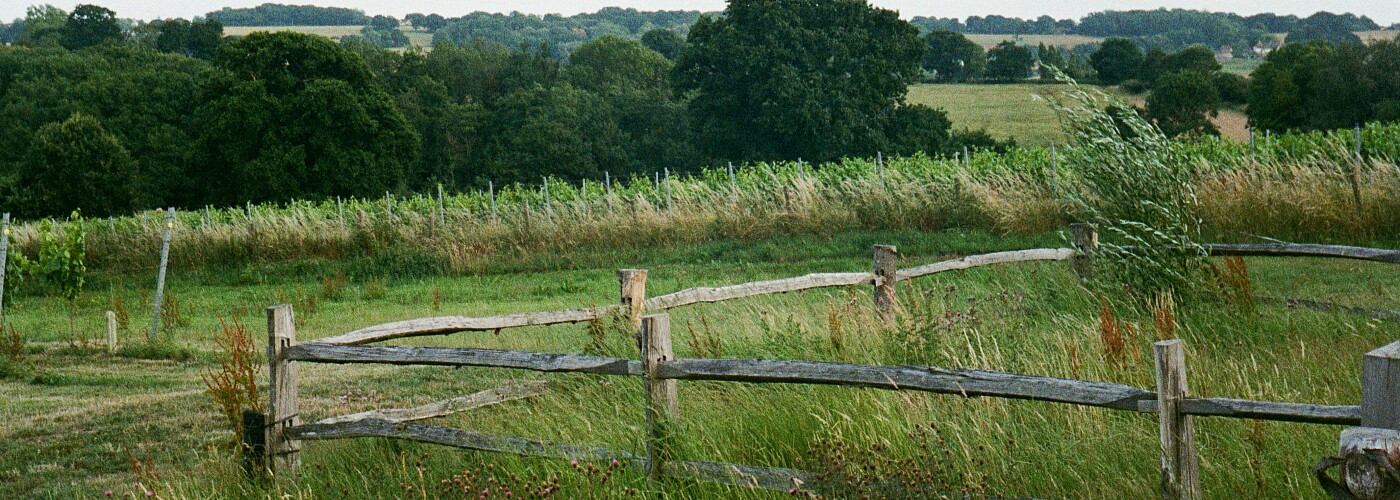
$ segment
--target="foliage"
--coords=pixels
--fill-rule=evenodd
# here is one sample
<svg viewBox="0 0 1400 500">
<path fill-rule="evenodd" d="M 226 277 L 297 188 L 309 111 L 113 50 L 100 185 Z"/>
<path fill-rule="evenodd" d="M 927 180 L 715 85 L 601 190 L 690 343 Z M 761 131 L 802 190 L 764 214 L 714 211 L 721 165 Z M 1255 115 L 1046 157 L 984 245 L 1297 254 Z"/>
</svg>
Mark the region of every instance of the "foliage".
<svg viewBox="0 0 1400 500">
<path fill-rule="evenodd" d="M 1143 55 L 1134 42 L 1124 38 L 1107 38 L 1090 57 L 1090 61 L 1098 75 L 1101 83 L 1108 85 L 1114 85 L 1134 76 L 1143 61 Z"/>
<path fill-rule="evenodd" d="M 986 65 L 986 54 L 980 45 L 969 40 L 961 34 L 952 31 L 940 30 L 927 33 L 922 38 L 928 49 L 922 64 L 924 70 L 933 74 L 935 81 L 966 81 L 979 77 Z"/>
<path fill-rule="evenodd" d="M 1203 135 L 1219 135 L 1219 131 L 1210 120 L 1218 115 L 1218 109 L 1221 104 L 1221 98 L 1211 78 L 1205 73 L 1197 71 L 1172 72 L 1159 80 L 1155 88 L 1147 100 L 1146 117 L 1154 121 L 1164 134 L 1170 137 L 1186 134 Z"/>
<path fill-rule="evenodd" d="M 1293 129 L 1313 130 L 1349 127 L 1375 119 L 1388 102 L 1400 101 L 1400 46 L 1400 42 L 1382 41 L 1366 46 L 1354 44 L 1334 45 L 1324 40 L 1314 40 L 1306 43 L 1290 43 L 1270 53 L 1263 64 L 1252 73 L 1248 93 L 1248 112 L 1251 125 L 1256 128 L 1275 131 Z"/>
<path fill-rule="evenodd" d="M 1325 40 L 1334 45 L 1353 44 L 1362 44 L 1361 39 L 1354 33 L 1353 26 L 1346 18 L 1327 12 L 1318 12 L 1299 21 L 1288 31 L 1285 39 L 1285 43 L 1302 43 L 1312 40 Z"/>
<path fill-rule="evenodd" d="M 641 43 L 648 48 L 659 53 L 669 60 L 673 61 L 678 58 L 685 47 L 685 40 L 670 29 L 656 28 L 644 33 L 640 39 Z"/>
<path fill-rule="evenodd" d="M 204 16 L 206 19 L 219 22 L 226 26 L 281 26 L 285 25 L 310 26 L 365 25 L 369 19 L 362 10 L 335 7 L 321 7 L 310 5 L 286 5 L 265 3 L 251 8 L 237 8 L 225 7 L 221 10 L 208 13 Z"/>
<path fill-rule="evenodd" d="M 25 162 L 21 166 L 14 190 L 21 212 L 33 216 L 52 216 L 68 212 L 75 208 L 83 208 L 94 214 L 105 215 L 125 212 L 131 209 L 135 165 L 128 150 L 93 117 L 75 113 L 63 122 L 52 122 L 41 127 L 34 133 Z"/>
<path fill-rule="evenodd" d="M 163 52 L 177 53 L 205 60 L 212 59 L 223 40 L 223 25 L 216 20 L 209 19 L 193 22 L 177 18 L 175 19 L 153 21 L 150 25 L 157 33 L 153 41 L 154 48 Z"/>
<path fill-rule="evenodd" d="M 66 11 L 49 4 L 28 6 L 23 24 L 23 32 L 16 41 L 18 44 L 31 47 L 55 47 L 61 44 L 65 36 L 65 28 L 69 15 Z"/>
<path fill-rule="evenodd" d="M 373 25 L 365 26 L 357 36 L 375 47 L 383 49 L 386 48 L 398 48 L 407 46 L 410 42 L 407 36 L 397 28 L 395 23 L 395 27 L 387 29 L 378 28 Z M 352 38 L 350 37 L 343 37 L 342 41 Z M 375 18 L 384 17 L 388 16 L 376 16 Z"/>
<path fill-rule="evenodd" d="M 1270 32 L 1249 26 L 1243 18 L 1235 14 L 1164 8 L 1155 10 L 1106 11 L 1089 14 L 1081 19 L 1074 33 L 1083 35 L 1106 37 L 1124 37 L 1150 48 L 1159 48 L 1165 50 L 1176 50 L 1198 44 L 1214 49 L 1230 45 L 1239 54 L 1269 36 Z"/>
<path fill-rule="evenodd" d="M 113 11 L 96 5 L 83 4 L 77 6 L 69 15 L 63 30 L 63 46 L 71 50 L 75 50 L 102 44 L 119 42 L 123 36 L 122 30 Z"/>
<path fill-rule="evenodd" d="M 287 199 L 293 196 L 368 196 L 399 188 L 409 167 L 415 162 L 419 138 L 387 93 L 373 81 L 373 75 L 361 59 L 342 47 L 321 37 L 285 32 L 273 33 L 257 32 L 222 47 L 214 62 L 218 70 L 200 90 L 206 105 L 196 116 L 200 134 L 197 143 L 202 162 L 199 174 L 211 187 L 232 184 L 234 189 L 211 189 L 205 196 L 220 203 Z"/>
<path fill-rule="evenodd" d="M 704 17 L 691 28 L 689 47 L 678 61 L 672 80 L 678 91 L 693 94 L 689 109 L 696 131 L 698 145 L 713 158 L 744 160 L 791 158 L 829 160 L 845 155 L 865 155 L 877 151 L 886 141 L 885 133 L 909 84 L 918 79 L 924 48 L 913 27 L 897 18 L 896 12 L 872 8 L 861 0 L 817 1 L 738 0 L 730 3 L 723 18 Z"/>
<path fill-rule="evenodd" d="M 631 8 L 607 7 L 596 12 L 565 16 L 554 15 L 542 16 L 513 12 L 509 14 L 478 12 L 449 20 L 445 26 L 435 31 L 434 42 L 452 42 L 461 46 L 482 41 L 509 48 L 526 47 L 546 50 L 550 57 L 561 60 L 584 43 L 602 36 L 613 35 L 636 39 L 652 29 L 672 30 L 681 35 L 702 15 L 697 11 L 671 11 L 641 12 Z"/>
<path fill-rule="evenodd" d="M 1204 250 L 1197 242 L 1200 230 L 1195 214 L 1197 201 L 1189 162 L 1172 151 L 1171 143 L 1162 132 L 1132 111 L 1112 115 L 1101 109 L 1105 104 L 1113 104 L 1115 99 L 1099 92 L 1076 87 L 1055 104 L 1064 125 L 1075 141 L 1063 156 L 1064 163 L 1078 173 L 1082 191 L 1070 195 L 1076 216 L 1094 225 L 1102 236 L 1099 252 L 1105 277 L 1096 281 L 1111 289 L 1121 285 L 1139 297 L 1149 297 L 1161 291 L 1191 292 L 1199 285 Z"/>
<path fill-rule="evenodd" d="M 1210 75 L 1212 84 L 1219 96 L 1222 103 L 1229 105 L 1242 105 L 1247 103 L 1249 80 L 1243 76 L 1237 74 L 1225 72 L 1216 72 Z"/>
<path fill-rule="evenodd" d="M 988 78 L 1000 81 L 1015 81 L 1025 79 L 1034 61 L 1034 56 L 1029 48 L 1017 45 L 1009 41 L 1004 41 L 987 52 L 986 74 Z"/>
</svg>

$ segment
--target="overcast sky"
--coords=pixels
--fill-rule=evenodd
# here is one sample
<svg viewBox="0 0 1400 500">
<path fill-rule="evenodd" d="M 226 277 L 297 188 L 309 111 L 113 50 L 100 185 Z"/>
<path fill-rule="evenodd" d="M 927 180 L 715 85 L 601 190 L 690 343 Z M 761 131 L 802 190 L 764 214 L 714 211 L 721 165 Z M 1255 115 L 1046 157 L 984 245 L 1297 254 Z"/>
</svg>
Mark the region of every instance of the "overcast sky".
<svg viewBox="0 0 1400 500">
<path fill-rule="evenodd" d="M 1400 0 L 1174 0 L 1170 2 L 1147 0 L 1086 0 L 1072 1 L 1000 0 L 871 0 L 876 6 L 898 10 L 905 19 L 917 16 L 955 17 L 961 19 L 974 15 L 997 14 L 1012 17 L 1033 18 L 1046 13 L 1056 18 L 1079 18 L 1090 12 L 1105 10 L 1153 9 L 1163 7 L 1232 12 L 1244 15 L 1266 12 L 1306 16 L 1322 9 L 1337 13 L 1348 12 L 1368 16 L 1383 26 L 1400 22 Z M 541 0 L 472 0 L 277 0 L 273 3 L 302 4 L 348 7 L 362 10 L 369 14 L 387 14 L 399 17 L 411 12 L 436 13 L 453 18 L 475 11 L 573 14 L 593 11 L 606 6 L 632 7 L 641 10 L 691 10 L 716 11 L 724 9 L 724 0 Z M 270 0 L 88 0 L 83 2 L 52 2 L 68 11 L 78 3 L 93 3 L 112 9 L 122 18 L 149 19 L 176 17 L 192 18 L 223 7 L 251 7 Z M 21 0 L 0 0 L 0 19 L 23 17 L 27 5 L 41 2 Z"/>
</svg>

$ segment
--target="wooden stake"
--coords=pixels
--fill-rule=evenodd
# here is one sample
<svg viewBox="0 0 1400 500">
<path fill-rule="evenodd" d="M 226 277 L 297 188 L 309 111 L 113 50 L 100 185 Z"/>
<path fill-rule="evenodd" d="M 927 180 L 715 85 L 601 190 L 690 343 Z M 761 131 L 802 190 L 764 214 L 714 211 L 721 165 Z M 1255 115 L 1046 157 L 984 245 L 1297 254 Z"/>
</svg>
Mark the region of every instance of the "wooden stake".
<svg viewBox="0 0 1400 500">
<path fill-rule="evenodd" d="M 640 333 L 642 325 L 642 317 L 645 313 L 646 287 L 647 270 L 641 269 L 622 269 L 617 272 L 620 285 L 620 303 L 632 327 L 632 332 L 640 343 Z"/>
<path fill-rule="evenodd" d="M 493 223 L 498 220 L 496 199 L 494 192 L 494 185 L 492 181 L 488 180 L 488 189 L 490 200 L 491 210 Z"/>
<path fill-rule="evenodd" d="M 117 323 L 115 313 L 112 311 L 105 311 L 107 331 L 106 340 L 108 353 L 114 353 L 117 348 Z"/>
<path fill-rule="evenodd" d="M 445 207 L 444 200 L 443 187 L 441 183 L 437 183 L 437 188 L 438 214 L 438 219 L 445 224 Z"/>
<path fill-rule="evenodd" d="M 657 376 L 660 363 L 675 360 L 670 335 L 670 323 L 668 314 L 645 315 L 642 322 L 642 360 L 646 393 L 646 413 L 647 431 L 646 451 L 648 459 L 646 470 L 648 478 L 655 480 L 660 479 L 666 461 L 671 457 L 670 442 L 674 421 L 679 415 L 676 380 L 659 380 Z"/>
<path fill-rule="evenodd" d="M 1361 151 L 1361 129 L 1359 123 L 1355 129 L 1355 140 L 1356 138 L 1355 151 L 1356 161 L 1351 169 L 1350 182 L 1353 193 L 1354 203 L 1359 210 L 1362 203 L 1359 185 L 1360 170 L 1362 165 L 1363 159 Z"/>
<path fill-rule="evenodd" d="M 671 193 L 669 168 L 664 168 L 665 172 L 664 185 L 666 200 L 666 208 L 668 209 L 672 208 L 672 197 Z"/>
<path fill-rule="evenodd" d="M 149 336 L 149 341 L 154 342 L 158 339 L 158 334 L 166 275 L 170 243 L 175 219 L 175 210 L 172 206 L 167 209 L 162 246 L 160 254 L 160 263 L 154 301 L 152 326 Z"/>
<path fill-rule="evenodd" d="M 874 250 L 874 274 L 876 278 L 874 288 L 874 301 L 877 309 L 882 318 L 887 320 L 892 319 L 897 304 L 896 299 L 896 283 L 898 260 L 897 247 L 888 245 L 875 245 Z"/>
<path fill-rule="evenodd" d="M 1158 411 L 1160 427 L 1161 459 L 1163 498 L 1167 500 L 1187 499 L 1192 500 L 1201 498 L 1199 479 L 1199 467 L 1191 417 L 1180 412 L 1180 401 L 1189 396 L 1183 344 L 1180 338 L 1153 343 L 1156 360 Z"/>
<path fill-rule="evenodd" d="M 337 201 L 337 210 L 338 214 L 339 224 L 343 227 L 345 223 L 344 220 L 344 214 L 342 200 L 341 196 L 337 196 L 336 203 Z"/>
<path fill-rule="evenodd" d="M 1339 438 L 1339 458 L 1324 458 L 1314 470 L 1323 488 L 1331 498 L 1351 498 L 1367 500 L 1393 498 L 1400 489 L 1400 482 L 1393 473 L 1400 464 L 1400 422 L 1400 342 L 1394 342 L 1364 354 L 1362 366 L 1361 404 L 1361 426 L 1344 429 Z M 1341 484 L 1326 475 L 1325 469 L 1340 464 Z"/>
<path fill-rule="evenodd" d="M 289 303 L 266 308 L 268 324 L 269 396 L 270 413 L 266 426 L 266 443 L 271 462 L 271 470 L 274 475 L 294 480 L 299 476 L 300 460 L 300 441 L 288 439 L 284 435 L 287 428 L 299 425 L 297 374 L 296 364 L 285 359 L 285 351 L 296 343 L 293 310 Z"/>
<path fill-rule="evenodd" d="M 610 173 L 605 171 L 605 179 L 604 183 L 605 191 L 605 199 L 609 212 L 612 213 L 614 209 L 613 207 L 611 181 Z"/>
<path fill-rule="evenodd" d="M 9 237 L 10 233 L 10 213 L 7 212 L 0 216 L 0 327 L 4 327 L 3 301 L 5 272 L 7 265 Z"/>
<path fill-rule="evenodd" d="M 1098 249 L 1098 235 L 1093 225 L 1082 223 L 1071 223 L 1069 227 L 1072 243 L 1077 253 L 1071 260 L 1072 270 L 1083 280 L 1087 280 L 1093 277 L 1092 253 Z"/>
</svg>

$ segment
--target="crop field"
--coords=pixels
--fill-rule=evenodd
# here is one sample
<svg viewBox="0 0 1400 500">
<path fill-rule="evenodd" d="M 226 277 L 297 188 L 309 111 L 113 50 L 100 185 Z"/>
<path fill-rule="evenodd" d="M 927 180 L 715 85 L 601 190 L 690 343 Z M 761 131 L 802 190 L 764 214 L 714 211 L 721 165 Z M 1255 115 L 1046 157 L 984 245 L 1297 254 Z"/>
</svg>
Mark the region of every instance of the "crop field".
<svg viewBox="0 0 1400 500">
<path fill-rule="evenodd" d="M 304 442 L 302 476 L 295 484 L 250 481 L 235 458 L 232 429 L 202 378 L 221 369 L 230 332 L 244 329 L 262 352 L 266 306 L 292 303 L 298 340 L 318 339 L 389 321 L 441 315 L 481 316 L 617 304 L 619 268 L 648 268 L 648 295 L 816 273 L 870 271 L 872 244 L 898 245 L 901 269 L 986 252 L 1066 246 L 1066 191 L 1077 189 L 1073 169 L 1053 170 L 1045 150 L 1030 148 L 997 155 L 981 151 L 967 164 L 920 157 L 814 165 L 791 163 L 750 165 L 668 178 L 527 186 L 427 197 L 181 211 L 176 224 L 161 341 L 147 342 L 161 213 L 87 222 L 88 282 L 72 306 L 38 283 L 7 279 L 5 348 L 18 338 L 19 356 L 0 355 L 0 496 L 182 498 L 368 498 L 503 497 L 504 488 L 559 498 L 775 498 L 787 494 L 680 480 L 649 481 L 633 466 L 490 454 L 380 438 Z M 671 311 L 677 357 L 786 359 L 973 368 L 1125 384 L 1150 390 L 1155 382 L 1152 341 L 1178 337 L 1185 342 L 1192 395 L 1339 405 L 1357 404 L 1361 354 L 1400 337 L 1400 323 L 1341 309 L 1321 311 L 1283 301 L 1305 299 L 1370 310 L 1394 310 L 1400 284 L 1394 265 L 1359 261 L 1251 257 L 1236 261 L 1209 260 L 1217 278 L 1188 296 L 1161 295 L 1145 306 L 1120 287 L 1081 282 L 1065 262 L 1004 264 L 900 282 L 894 320 L 879 318 L 868 286 L 819 290 L 692 306 Z M 674 453 L 685 459 L 804 469 L 822 474 L 792 494 L 820 493 L 830 498 L 932 495 L 1059 498 L 1148 498 L 1159 491 L 1158 420 L 1149 415 L 1049 403 L 822 386 L 681 381 Z M 1364 162 L 1349 159 L 1350 132 L 1282 135 L 1260 145 L 1255 158 L 1233 141 L 1181 142 L 1158 154 L 1191 157 L 1197 217 L 1208 241 L 1284 241 L 1400 247 L 1400 172 L 1393 161 L 1398 127 L 1373 125 L 1363 130 Z M 503 369 L 301 364 L 300 418 L 306 422 L 370 409 L 403 408 L 518 382 L 547 380 L 548 392 L 447 417 L 441 425 L 642 453 L 646 430 L 641 383 L 636 378 L 530 373 Z M 1311 465 L 1335 453 L 1339 426 L 1200 417 L 1195 420 L 1205 497 L 1288 498 L 1317 496 Z M 626 324 L 605 318 L 594 322 L 404 339 L 401 345 L 492 348 L 636 358 L 636 347 Z M 11 252 L 35 253 L 44 224 L 17 224 Z M 108 309 L 116 313 L 121 347 L 109 354 L 100 342 Z"/>
<path fill-rule="evenodd" d="M 317 35 L 329 38 L 338 41 L 341 37 L 359 34 L 364 26 L 230 26 L 224 28 L 224 35 L 229 36 L 245 36 L 250 33 L 259 31 L 272 32 L 284 31 Z M 411 45 L 416 45 L 422 47 L 431 47 L 433 35 L 430 33 L 400 28 L 409 39 Z"/>
<path fill-rule="evenodd" d="M 909 102 L 945 109 L 954 128 L 986 129 L 996 138 L 1015 138 L 1020 145 L 1047 146 L 1053 142 L 1063 142 L 1064 137 L 1054 111 L 1041 97 L 1054 95 L 1062 89 L 1056 85 L 1024 84 L 989 85 L 971 84 L 919 84 L 911 87 L 907 98 Z"/>
</svg>

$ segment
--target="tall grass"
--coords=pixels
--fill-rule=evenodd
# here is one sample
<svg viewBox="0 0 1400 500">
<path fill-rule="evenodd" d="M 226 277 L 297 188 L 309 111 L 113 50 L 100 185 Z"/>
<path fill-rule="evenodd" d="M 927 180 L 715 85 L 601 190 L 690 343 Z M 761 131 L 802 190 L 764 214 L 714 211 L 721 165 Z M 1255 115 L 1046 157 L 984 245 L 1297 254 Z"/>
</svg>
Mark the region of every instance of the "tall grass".
<svg viewBox="0 0 1400 500">
<path fill-rule="evenodd" d="M 979 228 L 1003 233 L 1034 234 L 1062 226 L 1074 194 L 1093 181 L 1092 163 L 1076 162 L 1075 149 L 1061 150 L 1053 162 L 1048 149 L 1014 148 L 1004 154 L 975 150 L 968 158 L 849 159 L 829 164 L 761 163 L 734 169 L 715 168 L 684 175 L 642 176 L 607 182 L 546 180 L 547 185 L 516 185 L 449 195 L 440 202 L 432 196 L 308 201 L 217 209 L 205 208 L 180 211 L 171 261 L 176 268 L 288 261 L 309 258 L 362 258 L 411 272 L 477 273 L 487 260 L 507 254 L 560 253 L 576 249 L 687 244 L 702 241 L 759 239 L 781 234 L 826 235 L 855 230 L 938 230 L 950 228 Z M 1399 125 L 1369 125 L 1362 132 L 1363 158 L 1353 155 L 1354 135 L 1342 132 L 1280 135 L 1259 143 L 1251 160 L 1248 146 L 1218 140 L 1155 142 L 1150 146 L 1186 174 L 1179 188 L 1195 189 L 1199 199 L 1186 216 L 1199 220 L 1207 238 L 1236 240 L 1263 237 L 1307 241 L 1391 237 L 1400 214 Z M 95 271 L 114 272 L 154 268 L 163 216 L 158 211 L 111 219 L 87 219 L 88 260 Z M 14 239 L 16 250 L 35 254 L 40 233 L 37 222 L 17 224 Z M 1353 178 L 1363 204 L 1356 207 L 1352 191 Z"/>
</svg>

